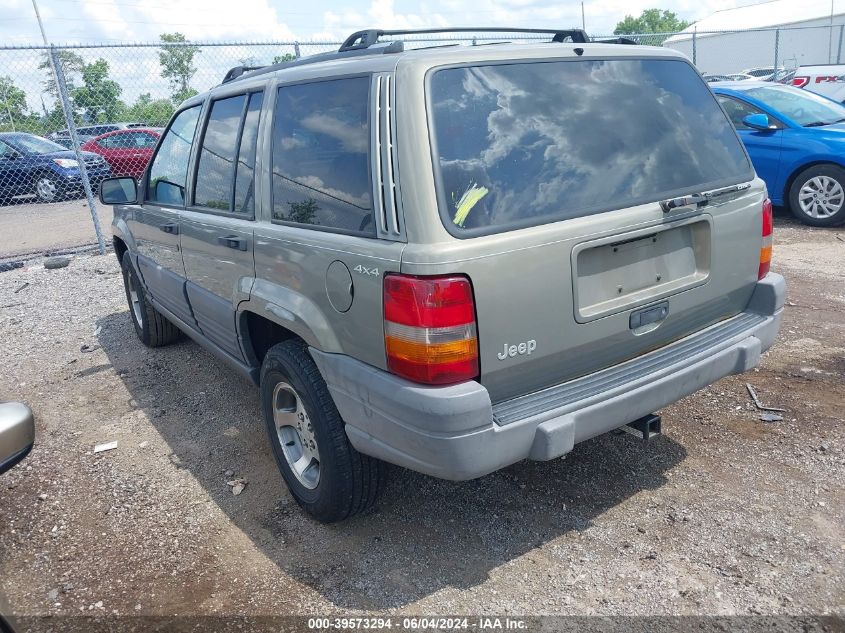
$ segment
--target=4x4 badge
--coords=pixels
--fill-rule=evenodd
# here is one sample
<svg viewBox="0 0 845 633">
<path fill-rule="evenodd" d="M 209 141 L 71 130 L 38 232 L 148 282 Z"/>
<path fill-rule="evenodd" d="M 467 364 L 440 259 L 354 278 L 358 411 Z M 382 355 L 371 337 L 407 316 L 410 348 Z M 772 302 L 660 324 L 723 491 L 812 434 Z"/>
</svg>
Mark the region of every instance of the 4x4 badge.
<svg viewBox="0 0 845 633">
<path fill-rule="evenodd" d="M 364 274 L 374 276 L 379 276 L 379 271 L 378 267 L 372 268 L 368 268 L 363 266 L 359 264 L 352 269 L 357 273 Z"/>
</svg>

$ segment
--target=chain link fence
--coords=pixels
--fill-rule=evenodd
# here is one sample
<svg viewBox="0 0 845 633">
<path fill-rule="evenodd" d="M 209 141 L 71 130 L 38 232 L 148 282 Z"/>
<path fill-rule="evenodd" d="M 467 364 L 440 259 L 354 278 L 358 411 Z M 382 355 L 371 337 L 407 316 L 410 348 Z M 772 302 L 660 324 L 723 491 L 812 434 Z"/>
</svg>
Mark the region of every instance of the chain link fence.
<svg viewBox="0 0 845 633">
<path fill-rule="evenodd" d="M 0 46 L 0 236 L 0 258 L 93 242 L 95 236 L 103 248 L 101 225 L 111 222 L 110 209 L 98 209 L 95 197 L 99 182 L 110 175 L 140 176 L 148 163 L 161 130 L 181 100 L 220 84 L 227 70 L 236 66 L 261 66 L 337 49 L 341 42 L 275 42 L 192 43 L 173 33 L 158 43 L 14 47 Z M 704 74 L 732 74 L 755 68 L 783 68 L 785 73 L 803 64 L 838 63 L 843 60 L 843 24 L 830 24 L 825 26 L 737 31 L 669 33 L 625 36 L 641 44 L 670 47 L 685 53 Z M 420 36 L 405 38 L 406 46 L 417 47 L 450 44 L 482 44 L 515 39 L 512 34 L 500 37 L 486 33 L 456 37 Z M 536 41 L 549 36 L 527 35 L 516 41 Z M 613 39 L 613 35 L 594 39 Z"/>
</svg>

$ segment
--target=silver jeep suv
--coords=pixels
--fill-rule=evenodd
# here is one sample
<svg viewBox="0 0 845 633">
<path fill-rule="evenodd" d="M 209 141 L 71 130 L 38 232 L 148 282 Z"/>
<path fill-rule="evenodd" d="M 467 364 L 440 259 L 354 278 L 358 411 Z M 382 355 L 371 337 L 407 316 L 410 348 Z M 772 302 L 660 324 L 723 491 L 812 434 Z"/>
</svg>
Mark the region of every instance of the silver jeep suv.
<svg viewBox="0 0 845 633">
<path fill-rule="evenodd" d="M 168 344 L 182 331 L 258 384 L 272 450 L 294 498 L 320 521 L 339 521 L 371 506 L 384 482 L 386 462 L 453 481 L 479 477 L 523 459 L 549 460 L 571 452 L 574 444 L 633 422 L 646 433 L 654 430 L 651 413 L 727 375 L 753 368 L 778 332 L 785 292 L 783 277 L 770 273 L 772 207 L 730 122 L 692 64 L 671 49 L 591 42 L 582 31 L 549 31 L 550 43 L 436 47 L 406 51 L 396 31 L 363 31 L 352 35 L 338 51 L 260 69 L 232 68 L 221 85 L 182 104 L 169 123 L 143 179 L 109 179 L 101 189 L 102 202 L 115 205 L 113 234 L 137 335 L 149 347 Z"/>
</svg>

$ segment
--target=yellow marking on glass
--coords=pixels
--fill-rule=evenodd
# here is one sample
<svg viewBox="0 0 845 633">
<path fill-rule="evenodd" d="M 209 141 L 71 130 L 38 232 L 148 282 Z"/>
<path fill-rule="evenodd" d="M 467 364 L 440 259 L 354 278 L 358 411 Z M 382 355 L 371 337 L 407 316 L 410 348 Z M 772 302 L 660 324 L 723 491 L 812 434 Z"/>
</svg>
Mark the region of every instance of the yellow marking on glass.
<svg viewBox="0 0 845 633">
<path fill-rule="evenodd" d="M 484 197 L 490 192 L 486 187 L 480 186 L 475 183 L 472 183 L 463 194 L 457 203 L 456 208 L 456 212 L 452 222 L 456 225 L 463 227 L 466 219 L 473 207 Z"/>
</svg>

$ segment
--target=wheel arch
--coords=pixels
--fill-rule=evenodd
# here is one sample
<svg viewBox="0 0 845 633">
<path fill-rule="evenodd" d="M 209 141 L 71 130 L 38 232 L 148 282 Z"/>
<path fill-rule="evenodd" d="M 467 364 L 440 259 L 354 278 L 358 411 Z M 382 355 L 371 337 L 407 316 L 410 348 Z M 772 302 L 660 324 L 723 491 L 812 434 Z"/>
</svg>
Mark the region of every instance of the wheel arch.
<svg viewBox="0 0 845 633">
<path fill-rule="evenodd" d="M 786 178 L 782 194 L 785 205 L 783 206 L 788 206 L 790 201 L 789 198 L 791 188 L 799 174 L 809 168 L 818 166 L 829 165 L 845 169 L 845 164 L 831 159 L 818 159 L 808 162 L 802 163 L 794 167 L 788 177 Z"/>
<path fill-rule="evenodd" d="M 325 351 L 340 351 L 338 342 L 333 334 L 324 332 L 322 337 L 317 335 L 302 316 L 271 302 L 259 302 L 253 299 L 242 302 L 239 306 L 236 318 L 238 334 L 246 360 L 252 367 L 260 367 L 267 352 L 275 344 L 292 339 L 302 340 L 309 346 Z"/>
</svg>

